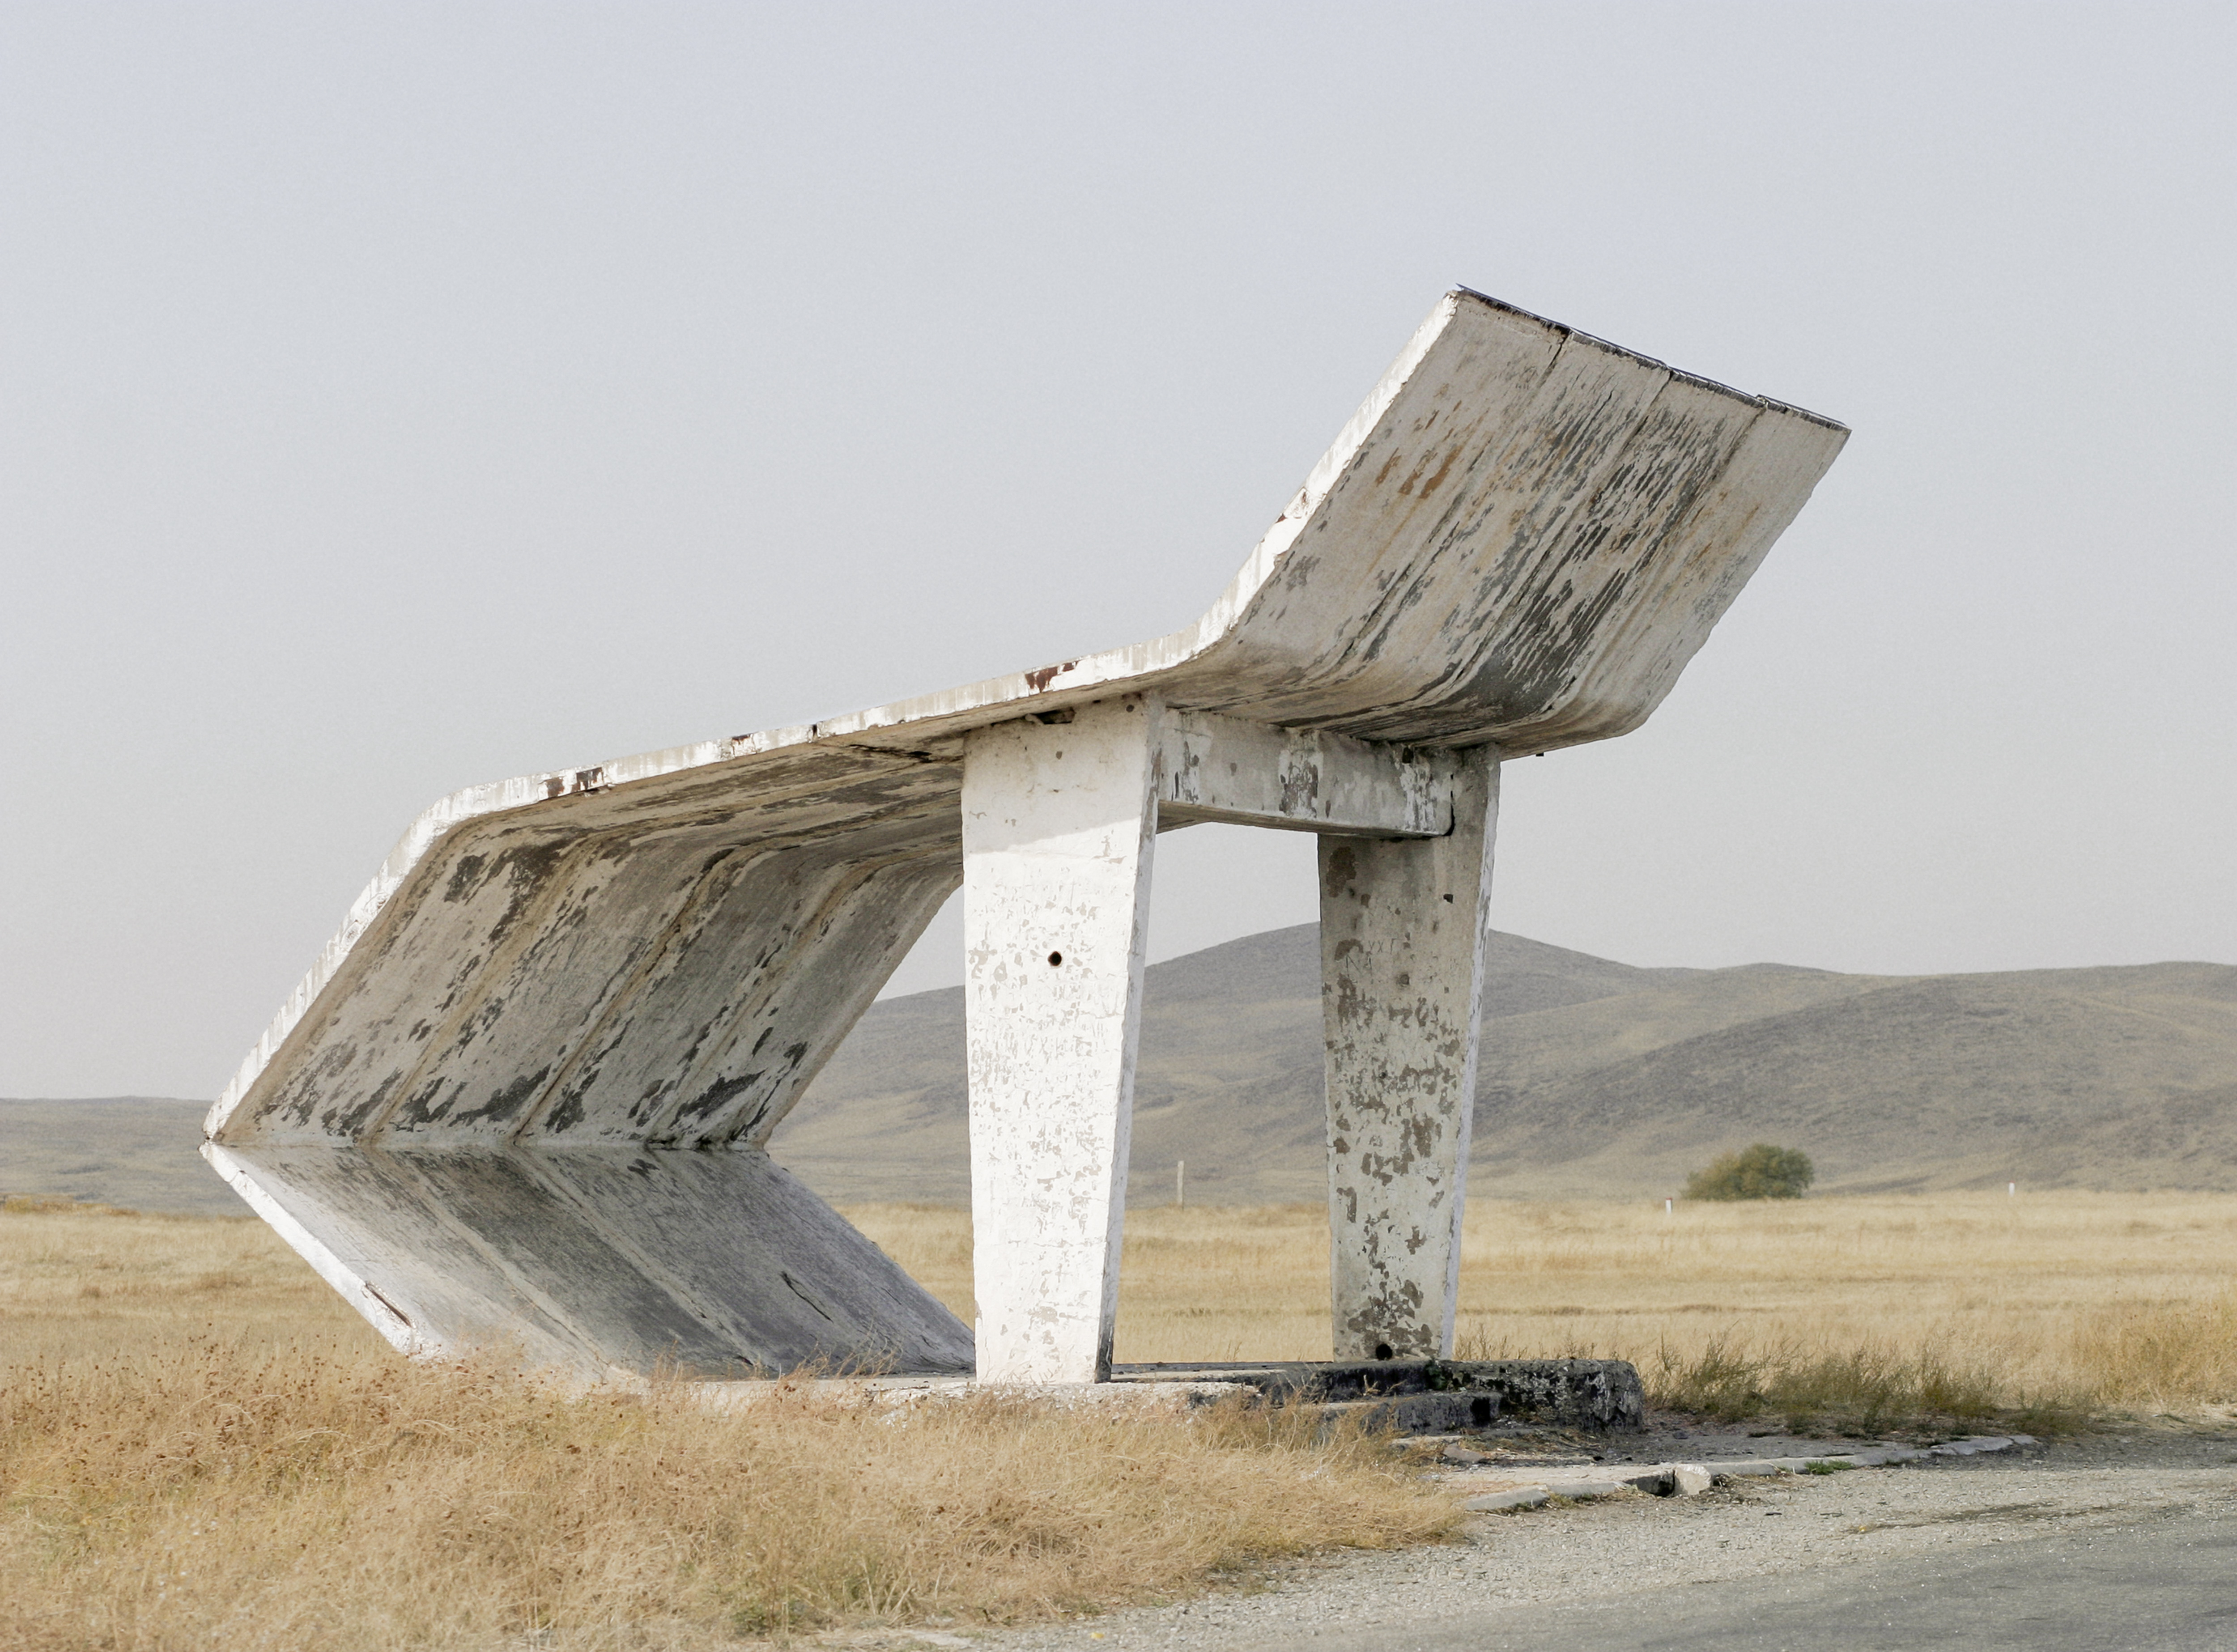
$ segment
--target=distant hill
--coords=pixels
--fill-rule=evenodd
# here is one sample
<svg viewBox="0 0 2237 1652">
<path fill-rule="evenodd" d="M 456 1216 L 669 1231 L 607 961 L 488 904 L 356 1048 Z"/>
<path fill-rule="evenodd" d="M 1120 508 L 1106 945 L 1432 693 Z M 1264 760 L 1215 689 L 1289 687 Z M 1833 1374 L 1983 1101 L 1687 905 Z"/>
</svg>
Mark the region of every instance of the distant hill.
<svg viewBox="0 0 2237 1652">
<path fill-rule="evenodd" d="M 1640 969 L 1502 933 L 1491 940 L 1470 1189 L 1488 1196 L 1661 1195 L 1717 1152 L 1765 1138 L 1810 1152 L 1825 1191 L 1894 1191 L 2001 1185 L 2237 1189 L 2237 967 L 2195 963 L 1957 976 L 1861 977 L 1770 964 L 1725 970 Z M 1191 1199 L 1225 1203 L 1318 1200 L 1323 1183 L 1317 933 L 1306 925 L 1256 935 L 1150 968 L 1138 1082 L 1130 1194 L 1136 1203 L 1170 1201 L 1174 1161 L 1186 1159 Z M 775 1154 L 829 1199 L 966 1201 L 968 1183 L 962 991 L 952 988 L 875 1004 L 774 1139 Z M 142 1208 L 239 1214 L 245 1208 L 195 1155 L 206 1102 L 117 1097 L 101 1101 L 0 1101 L 0 1191 L 66 1193 Z"/>
<path fill-rule="evenodd" d="M 2237 968 L 2203 963 L 1924 977 L 1852 976 L 1772 964 L 1720 970 L 1639 969 L 1515 937 L 1495 934 L 1490 945 L 1471 1189 L 1489 1195 L 1663 1195 L 1712 1154 L 1763 1138 L 1809 1151 L 1826 1191 L 1904 1190 L 2001 1184 L 2237 1189 Z M 1175 1159 L 1186 1159 L 1191 1197 L 1228 1203 L 1318 1199 L 1323 1174 L 1317 938 L 1310 925 L 1253 936 L 1149 970 L 1130 1180 L 1135 1202 L 1169 1201 Z M 962 994 L 955 988 L 877 1004 L 775 1136 L 774 1151 L 828 1198 L 962 1201 L 968 1196 Z"/>
<path fill-rule="evenodd" d="M 68 1100 L 0 1099 L 0 1193 L 68 1194 L 80 1200 L 149 1211 L 245 1216 L 248 1207 L 198 1157 L 208 1101 L 140 1096 Z"/>
</svg>

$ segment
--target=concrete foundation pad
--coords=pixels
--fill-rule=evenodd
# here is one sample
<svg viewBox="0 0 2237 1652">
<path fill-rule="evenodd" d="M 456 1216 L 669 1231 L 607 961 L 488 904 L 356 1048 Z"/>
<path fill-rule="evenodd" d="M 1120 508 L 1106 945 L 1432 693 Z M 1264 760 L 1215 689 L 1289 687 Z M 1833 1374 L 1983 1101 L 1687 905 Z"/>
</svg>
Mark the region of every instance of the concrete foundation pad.
<svg viewBox="0 0 2237 1652">
<path fill-rule="evenodd" d="M 1376 1423 L 1409 1434 L 1484 1428 L 1507 1420 L 1598 1431 L 1639 1429 L 1644 1415 L 1643 1388 L 1634 1366 L 1625 1361 L 1576 1359 L 1469 1361 L 1429 1359 L 1393 1359 L 1375 1361 L 1286 1362 L 1119 1366 L 1112 1367 L 1113 1382 L 1210 1381 L 1245 1384 L 1270 1399 L 1368 1409 Z"/>
<path fill-rule="evenodd" d="M 984 1394 L 1058 1405 L 1136 1405 L 1187 1409 L 1242 1395 L 1266 1403 L 1314 1405 L 1330 1418 L 1356 1418 L 1367 1427 L 1412 1437 L 1472 1431 L 1518 1421 L 1595 1432 L 1638 1426 L 1640 1385 L 1635 1368 L 1620 1360 L 1466 1361 L 1413 1360 L 1136 1365 L 1114 1366 L 1112 1382 L 1102 1384 L 981 1382 L 970 1377 L 928 1372 L 694 1383 L 695 1396 L 711 1409 L 729 1412 L 783 1393 L 802 1392 L 900 1405 Z"/>
<path fill-rule="evenodd" d="M 991 1396 L 1007 1400 L 1065 1409 L 1085 1407 L 1184 1412 L 1232 1397 L 1255 1395 L 1256 1390 L 1239 1383 L 1184 1381 L 1112 1384 L 1033 1384 L 980 1383 L 970 1378 L 906 1374 L 809 1379 L 789 1379 L 693 1383 L 688 1385 L 693 1403 L 714 1412 L 732 1413 L 780 1397 L 802 1394 L 837 1402 L 883 1405 L 896 1411 L 923 1403 Z"/>
</svg>

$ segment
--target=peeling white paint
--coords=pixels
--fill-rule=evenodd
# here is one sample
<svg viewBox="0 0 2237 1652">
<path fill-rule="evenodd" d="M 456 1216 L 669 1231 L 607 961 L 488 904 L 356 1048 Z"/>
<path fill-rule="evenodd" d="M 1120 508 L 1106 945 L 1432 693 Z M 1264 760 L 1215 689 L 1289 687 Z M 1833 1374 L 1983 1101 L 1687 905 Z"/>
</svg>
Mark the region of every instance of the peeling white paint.
<svg viewBox="0 0 2237 1652">
<path fill-rule="evenodd" d="M 1162 819 L 1169 825 L 1217 821 L 1295 830 L 1415 837 L 1440 836 L 1452 828 L 1452 794 L 1436 765 L 1404 747 L 1353 740 L 1325 730 L 1289 729 L 1210 714 L 1167 711 L 1162 723 L 1158 793 Z"/>
<path fill-rule="evenodd" d="M 1482 966 L 1498 800 L 1499 756 L 1488 747 L 1446 755 L 1455 826 L 1448 836 L 1419 841 L 1324 836 L 1319 846 L 1334 1341 L 1336 1358 L 1451 1357 L 1479 1036 Z"/>
<path fill-rule="evenodd" d="M 1156 828 L 1212 819 L 1349 836 L 1324 839 L 1327 913 L 1361 949 L 1330 961 L 1331 1117 L 1346 1120 L 1331 1166 L 1338 1221 L 1340 1344 L 1448 1336 L 1450 1247 L 1464 1160 L 1473 975 L 1455 938 L 1483 909 L 1419 916 L 1418 887 L 1462 897 L 1493 769 L 1469 748 L 1522 755 L 1627 732 L 1650 714 L 1842 445 L 1839 425 L 1714 385 L 1474 293 L 1442 299 L 1206 615 L 1174 635 L 818 724 L 707 742 L 456 793 L 415 820 L 208 1117 L 214 1163 L 386 1333 L 432 1351 L 512 1328 L 542 1355 L 597 1373 L 684 1348 L 698 1362 L 790 1360 L 802 1349 L 953 1368 L 970 1343 L 947 1312 L 758 1151 L 960 879 L 971 883 L 973 1101 L 985 1369 L 1092 1374 L 1106 1359 L 1145 887 Z"/>
<path fill-rule="evenodd" d="M 1110 1366 L 1157 808 L 1160 707 L 1131 695 L 1080 708 L 1065 723 L 1011 722 L 973 734 L 966 743 L 963 815 L 966 967 L 979 1373 L 982 1380 L 1033 1383 L 1103 1381 Z"/>
</svg>

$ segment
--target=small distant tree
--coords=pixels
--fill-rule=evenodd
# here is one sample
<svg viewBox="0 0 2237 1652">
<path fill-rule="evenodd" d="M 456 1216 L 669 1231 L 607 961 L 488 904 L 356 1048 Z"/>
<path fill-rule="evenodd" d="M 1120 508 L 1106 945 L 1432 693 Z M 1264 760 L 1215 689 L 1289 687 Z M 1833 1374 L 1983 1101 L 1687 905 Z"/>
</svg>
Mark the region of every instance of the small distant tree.
<svg viewBox="0 0 2237 1652">
<path fill-rule="evenodd" d="M 1759 1142 L 1738 1153 L 1725 1155 L 1688 1177 L 1683 1196 L 1689 1200 L 1725 1201 L 1801 1197 L 1815 1178 L 1811 1159 L 1801 1151 Z"/>
</svg>

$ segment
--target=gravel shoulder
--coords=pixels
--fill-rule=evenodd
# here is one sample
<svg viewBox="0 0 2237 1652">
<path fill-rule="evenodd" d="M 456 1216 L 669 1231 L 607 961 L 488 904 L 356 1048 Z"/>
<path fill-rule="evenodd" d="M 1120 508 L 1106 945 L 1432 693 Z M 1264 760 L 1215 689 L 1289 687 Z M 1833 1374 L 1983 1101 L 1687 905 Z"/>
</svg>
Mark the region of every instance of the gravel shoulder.
<svg viewBox="0 0 2237 1652">
<path fill-rule="evenodd" d="M 2185 1424 L 2166 1419 L 1987 1456 L 1724 1484 L 1700 1497 L 1660 1498 L 1637 1494 L 1472 1519 L 1461 1543 L 1407 1551 L 1337 1557 L 1272 1575 L 1256 1589 L 972 1640 L 1010 1652 L 1056 1652 L 1090 1648 L 1198 1648 L 1225 1652 L 1303 1645 L 1377 1647 L 1462 1645 L 1524 1625 L 1542 1605 L 1613 1607 L 1629 1597 L 1666 1591 L 1679 1611 L 1735 1598 L 1732 1591 L 1689 1587 L 1802 1578 L 1821 1586 L 1830 1570 L 1958 1558 L 2013 1543 L 2125 1532 L 2146 1545 L 2176 1517 L 2237 1530 L 2237 1418 Z M 1665 1428 L 1613 1445 L 1516 1441 L 1508 1456 L 1562 1463 L 1756 1455 L 1828 1455 L 1844 1444 L 1773 1437 L 1713 1438 L 1692 1430 L 1674 1437 Z"/>
</svg>

